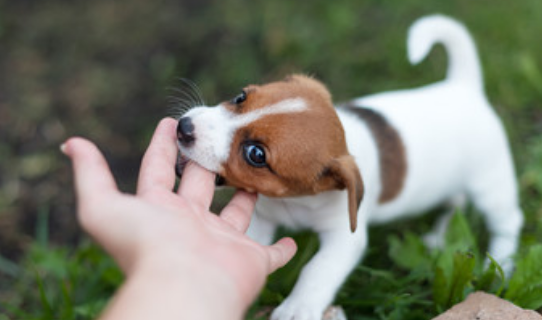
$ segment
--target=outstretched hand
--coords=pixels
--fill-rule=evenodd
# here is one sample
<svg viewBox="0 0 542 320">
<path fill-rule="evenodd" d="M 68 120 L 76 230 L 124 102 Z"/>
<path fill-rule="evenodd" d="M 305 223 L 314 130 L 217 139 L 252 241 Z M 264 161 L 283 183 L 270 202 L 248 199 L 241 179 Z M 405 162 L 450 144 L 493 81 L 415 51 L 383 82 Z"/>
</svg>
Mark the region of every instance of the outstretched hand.
<svg viewBox="0 0 542 320">
<path fill-rule="evenodd" d="M 179 305 L 184 305 L 182 299 L 186 293 L 190 300 L 205 299 L 198 304 L 216 309 L 225 303 L 231 303 L 223 311 L 241 307 L 240 314 L 231 313 L 233 319 L 241 316 L 262 287 L 268 274 L 287 263 L 295 253 L 296 247 L 292 239 L 286 238 L 271 246 L 260 246 L 245 235 L 257 196 L 243 191 L 238 191 L 218 217 L 209 211 L 214 191 L 214 174 L 190 162 L 185 170 L 177 192 L 173 191 L 175 180 L 174 170 L 177 154 L 175 131 L 176 121 L 172 119 L 163 119 L 158 126 L 142 162 L 136 196 L 120 193 L 104 158 L 95 145 L 83 138 L 71 138 L 62 147 L 63 152 L 72 159 L 78 203 L 78 217 L 81 225 L 117 262 L 127 276 L 126 294 L 117 294 L 106 315 L 129 318 L 122 313 L 124 300 L 132 298 L 143 298 L 145 294 L 136 290 L 154 289 L 165 291 L 172 289 L 173 299 Z M 167 297 L 158 301 L 157 309 L 168 309 Z M 140 301 L 133 301 L 132 308 L 141 308 Z M 214 293 L 220 301 L 209 301 Z M 132 312 L 143 320 L 143 313 Z M 195 307 L 198 301 L 185 302 Z M 209 310 L 201 310 L 200 319 Z M 191 306 L 184 308 L 184 317 Z M 222 313 L 222 318 L 227 319 L 227 314 Z M 153 318 L 160 319 L 155 312 Z"/>
</svg>

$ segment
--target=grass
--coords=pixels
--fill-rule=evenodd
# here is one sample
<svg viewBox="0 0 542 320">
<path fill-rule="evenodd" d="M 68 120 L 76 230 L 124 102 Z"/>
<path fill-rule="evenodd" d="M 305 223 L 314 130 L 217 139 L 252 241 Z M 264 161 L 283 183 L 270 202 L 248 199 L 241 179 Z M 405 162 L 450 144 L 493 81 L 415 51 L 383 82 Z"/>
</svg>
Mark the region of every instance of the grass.
<svg viewBox="0 0 542 320">
<path fill-rule="evenodd" d="M 87 239 L 82 242 L 75 248 L 51 246 L 49 242 L 49 231 L 46 212 L 41 212 L 36 227 L 36 239 L 29 247 L 23 259 L 16 264 L 5 259 L 0 260 L 0 271 L 11 277 L 11 289 L 18 293 L 5 296 L 0 307 L 0 319 L 53 319 L 58 320 L 67 319 L 93 319 L 99 314 L 116 288 L 122 283 L 123 275 L 112 259 L 97 246 Z"/>
<path fill-rule="evenodd" d="M 339 293 L 335 303 L 344 307 L 350 319 L 427 319 L 444 311 L 456 303 L 462 301 L 469 293 L 480 290 L 498 295 L 522 307 L 536 310 L 542 308 L 542 245 L 538 244 L 526 247 L 516 257 L 517 268 L 511 278 L 505 280 L 500 266 L 484 253 L 481 236 L 476 236 L 471 227 L 481 222 L 470 214 L 456 212 L 446 233 L 446 244 L 444 248 L 431 251 L 425 247 L 418 233 L 413 231 L 397 232 L 404 224 L 375 229 L 377 236 L 370 237 L 372 244 L 362 264 L 357 267 Z M 122 274 L 111 259 L 95 245 L 87 240 L 73 250 L 52 247 L 45 243 L 35 242 L 21 263 L 10 273 L 14 280 L 13 288 L 20 293 L 3 303 L 4 317 L 10 315 L 15 319 L 94 319 L 123 280 Z M 250 310 L 247 319 L 265 319 L 272 307 L 281 302 L 291 289 L 301 268 L 318 248 L 318 241 L 312 234 L 302 233 L 295 237 L 302 250 L 289 265 L 271 276 L 261 295 Z M 432 221 L 416 221 L 421 225 L 410 229 L 426 229 Z M 484 269 L 484 262 L 490 258 L 489 266 Z"/>
<path fill-rule="evenodd" d="M 165 114 L 166 87 L 174 85 L 176 77 L 188 77 L 199 84 L 209 104 L 230 97 L 247 83 L 280 78 L 291 72 L 308 72 L 327 82 L 337 102 L 364 94 L 431 83 L 445 76 L 446 58 L 442 48 L 436 48 L 427 60 L 415 68 L 407 63 L 405 49 L 406 28 L 419 16 L 436 12 L 448 14 L 464 21 L 476 39 L 482 60 L 488 96 L 507 127 L 517 166 L 522 208 L 527 216 L 514 278 L 504 281 L 496 264 L 483 271 L 487 239 L 481 218 L 471 209 L 455 217 L 444 250 L 429 252 L 422 244 L 420 236 L 429 230 L 438 211 L 418 219 L 370 229 L 370 245 L 364 259 L 339 292 L 335 303 L 345 307 L 350 319 L 428 319 L 479 288 L 529 308 L 540 309 L 542 219 L 542 42 L 537 41 L 542 25 L 542 2 L 535 0 L 428 1 L 424 0 L 387 1 L 371 0 L 361 2 L 353 0 L 273 1 L 203 0 L 197 3 L 172 1 L 150 2 L 144 0 L 76 2 L 51 1 L 43 2 L 0 0 L 0 39 L 5 45 L 0 53 L 0 66 L 7 70 L 0 75 L 0 136 L 0 222 L 6 216 L 29 213 L 30 226 L 20 232 L 28 245 L 22 256 L 11 255 L 3 246 L 0 255 L 0 319 L 94 319 L 123 279 L 112 260 L 87 239 L 74 241 L 73 230 L 60 228 L 74 215 L 69 168 L 56 150 L 63 138 L 75 134 L 89 136 L 103 146 L 124 189 L 132 188 L 140 155 L 157 120 Z M 286 297 L 304 263 L 319 247 L 315 235 L 304 233 L 295 236 L 302 250 L 289 265 L 272 276 L 247 318 L 259 319 Z M 0 223 L 0 241 L 6 235 Z"/>
<path fill-rule="evenodd" d="M 381 228 L 377 232 L 386 236 L 383 244 L 378 236 L 371 238 L 372 242 L 376 242 L 376 248 L 372 245 L 362 264 L 359 265 L 338 294 L 335 304 L 343 306 L 351 319 L 428 319 L 446 310 L 453 305 L 461 301 L 470 293 L 479 290 L 495 294 L 525 308 L 536 309 L 542 308 L 541 245 L 534 245 L 517 256 L 517 269 L 510 279 L 505 279 L 501 267 L 485 254 L 479 243 L 486 239 L 477 239 L 469 224 L 470 216 L 459 212 L 454 215 L 446 236 L 446 246 L 439 250 L 428 250 L 417 233 L 410 231 L 399 233 L 392 227 Z M 291 274 L 298 274 L 300 266 L 310 257 L 305 252 L 290 266 L 271 277 L 267 287 L 255 308 L 253 319 L 258 319 L 256 310 L 263 305 L 275 305 L 283 299 L 293 284 L 294 278 Z M 305 244 L 311 252 L 317 249 L 316 239 L 304 239 Z M 488 268 L 483 268 L 486 260 L 490 262 Z"/>
</svg>

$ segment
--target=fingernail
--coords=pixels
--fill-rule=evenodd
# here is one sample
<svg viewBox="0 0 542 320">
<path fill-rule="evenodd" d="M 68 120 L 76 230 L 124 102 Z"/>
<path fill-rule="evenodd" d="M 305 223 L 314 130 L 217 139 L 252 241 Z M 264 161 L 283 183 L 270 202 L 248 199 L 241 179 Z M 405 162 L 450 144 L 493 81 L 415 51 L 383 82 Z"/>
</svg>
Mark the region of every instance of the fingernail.
<svg viewBox="0 0 542 320">
<path fill-rule="evenodd" d="M 67 147 L 66 143 L 62 143 L 60 146 L 60 151 L 65 155 L 67 155 Z"/>
</svg>

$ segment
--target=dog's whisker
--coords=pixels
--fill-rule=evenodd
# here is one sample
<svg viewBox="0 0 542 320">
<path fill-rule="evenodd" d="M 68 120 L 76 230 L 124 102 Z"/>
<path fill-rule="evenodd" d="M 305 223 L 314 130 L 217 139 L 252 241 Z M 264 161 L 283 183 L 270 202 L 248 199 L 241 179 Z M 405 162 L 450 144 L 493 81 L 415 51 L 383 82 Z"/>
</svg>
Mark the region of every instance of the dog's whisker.
<svg viewBox="0 0 542 320">
<path fill-rule="evenodd" d="M 192 107 L 191 105 L 179 103 L 171 103 L 168 107 L 168 113 L 172 116 L 177 119 L 181 118 L 185 113 L 189 111 Z"/>
<path fill-rule="evenodd" d="M 193 102 L 194 105 L 202 105 L 202 99 L 198 96 L 192 92 L 187 90 L 182 90 L 186 88 L 173 88 L 172 91 L 173 91 L 180 96 L 189 100 Z"/>
<path fill-rule="evenodd" d="M 176 102 L 168 105 L 169 108 L 174 110 L 181 111 L 187 111 L 191 109 L 192 108 L 191 105 Z"/>
<path fill-rule="evenodd" d="M 191 109 L 197 106 L 201 106 L 205 105 L 201 92 L 196 84 L 192 81 L 188 79 L 184 78 L 178 79 L 180 83 L 180 87 L 171 87 L 167 89 L 174 93 L 168 97 L 169 102 L 168 111 L 174 118 L 179 119 L 186 113 Z"/>
<path fill-rule="evenodd" d="M 188 110 L 191 108 L 191 104 L 187 102 L 170 99 L 169 103 L 168 104 L 168 109 L 174 110 L 178 112 L 186 110 Z"/>
<path fill-rule="evenodd" d="M 169 99 L 170 101 L 181 104 L 191 106 L 189 107 L 194 107 L 202 104 L 199 103 L 199 102 L 192 97 L 183 92 L 175 92 L 179 94 L 178 95 L 170 96 Z"/>
<path fill-rule="evenodd" d="M 183 111 L 183 113 L 184 113 L 193 108 L 195 105 L 193 102 L 180 99 L 172 99 L 169 105 L 171 107 L 175 108 L 176 110 Z"/>
<path fill-rule="evenodd" d="M 184 78 L 182 78 L 181 81 L 186 85 L 187 85 L 191 92 L 194 96 L 196 98 L 195 100 L 202 105 L 205 105 L 205 101 L 204 101 L 202 93 L 196 83 L 188 79 Z"/>
<path fill-rule="evenodd" d="M 173 103 L 178 103 L 180 104 L 193 106 L 197 105 L 197 103 L 191 99 L 178 97 L 174 96 L 171 96 L 167 98 Z"/>
<path fill-rule="evenodd" d="M 172 88 L 171 91 L 176 95 L 174 95 L 171 97 L 181 98 L 192 101 L 192 102 L 196 103 L 197 101 L 195 98 L 184 90 L 176 88 Z"/>
<path fill-rule="evenodd" d="M 204 103 L 201 92 L 196 84 L 192 81 L 188 79 L 184 78 L 180 78 L 179 80 L 181 83 L 180 90 L 178 91 L 183 91 L 183 93 L 190 97 L 201 105 L 205 104 Z"/>
</svg>

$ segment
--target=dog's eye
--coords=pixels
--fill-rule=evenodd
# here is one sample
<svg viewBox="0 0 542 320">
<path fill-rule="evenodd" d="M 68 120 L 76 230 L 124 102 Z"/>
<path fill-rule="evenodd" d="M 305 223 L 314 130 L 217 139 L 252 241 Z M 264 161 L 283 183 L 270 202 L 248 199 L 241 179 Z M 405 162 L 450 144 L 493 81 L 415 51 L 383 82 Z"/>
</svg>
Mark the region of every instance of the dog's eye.
<svg viewBox="0 0 542 320">
<path fill-rule="evenodd" d="M 241 93 L 234 98 L 233 98 L 231 102 L 234 104 L 238 104 L 237 105 L 242 103 L 246 100 L 247 96 L 245 91 L 242 91 Z"/>
<path fill-rule="evenodd" d="M 246 162 L 250 165 L 257 168 L 264 167 L 267 165 L 265 151 L 263 147 L 257 144 L 245 144 L 243 147 L 244 157 Z"/>
</svg>

